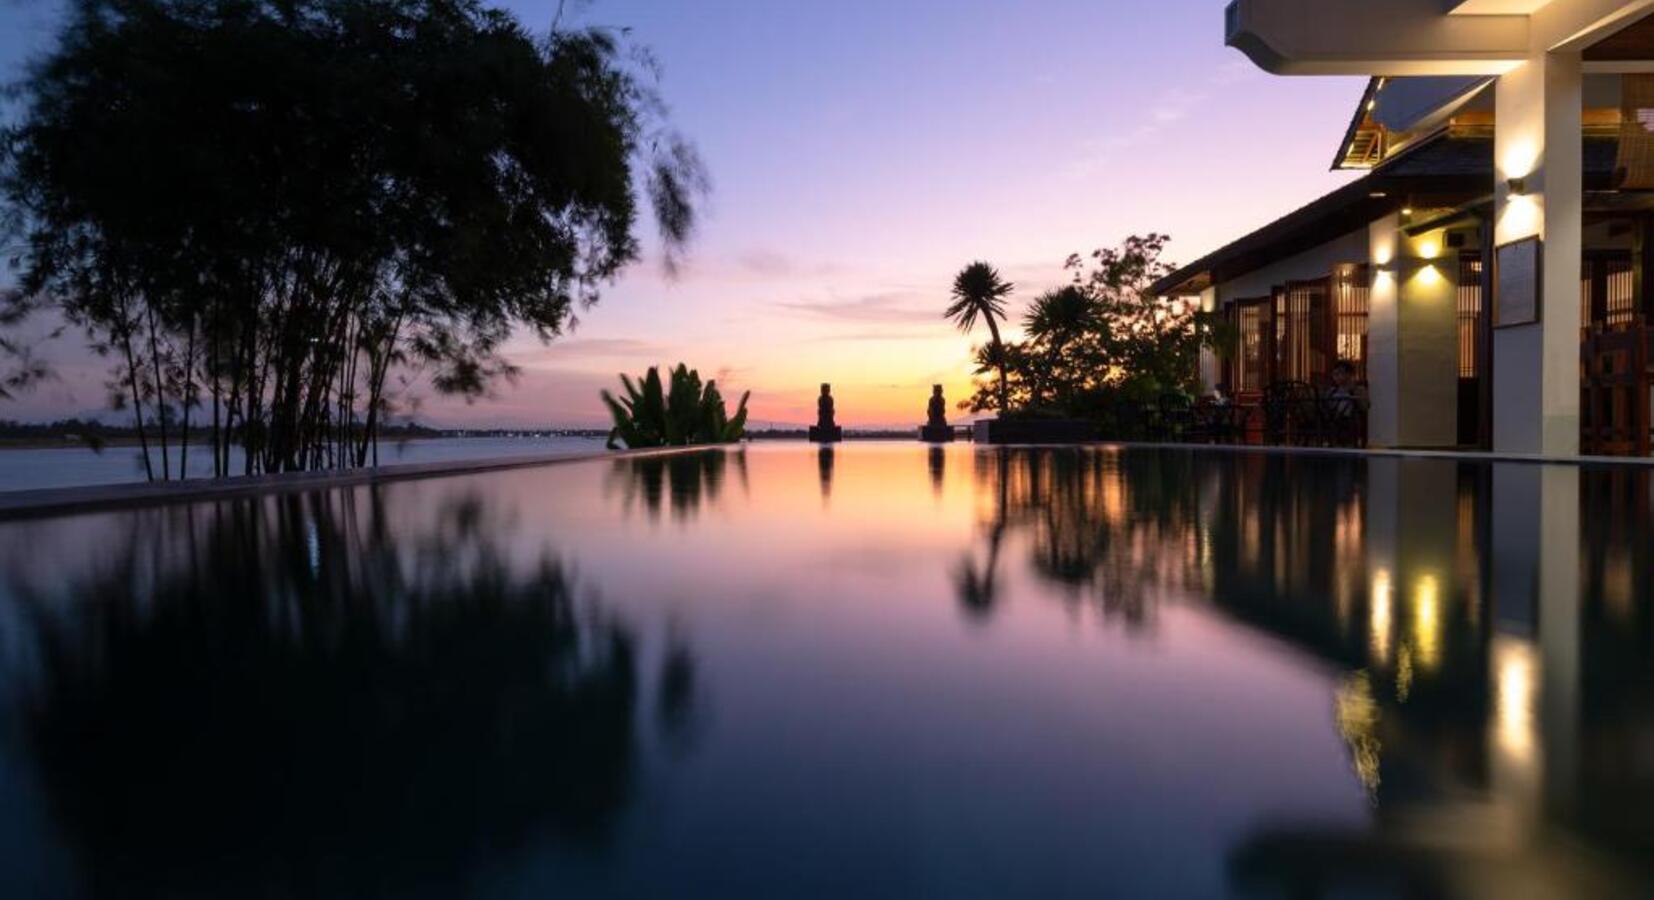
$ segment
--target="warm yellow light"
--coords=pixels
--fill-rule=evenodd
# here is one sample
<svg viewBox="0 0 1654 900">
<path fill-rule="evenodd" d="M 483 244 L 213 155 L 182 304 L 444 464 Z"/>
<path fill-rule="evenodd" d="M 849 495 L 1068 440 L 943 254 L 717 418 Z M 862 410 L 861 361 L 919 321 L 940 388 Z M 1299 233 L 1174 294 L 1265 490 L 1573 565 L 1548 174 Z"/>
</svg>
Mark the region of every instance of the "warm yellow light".
<svg viewBox="0 0 1654 900">
<path fill-rule="evenodd" d="M 1412 615 L 1413 643 L 1417 652 L 1418 662 L 1425 671 L 1433 671 L 1439 666 L 1441 633 L 1439 584 L 1435 574 L 1420 575 L 1414 586 Z"/>
<path fill-rule="evenodd" d="M 1373 573 L 1370 593 L 1369 628 L 1369 642 L 1370 650 L 1375 660 L 1382 663 L 1388 661 L 1391 647 L 1392 609 L 1392 586 L 1390 573 L 1385 569 L 1378 569 Z"/>
<path fill-rule="evenodd" d="M 1442 282 L 1442 276 L 1440 272 L 1434 264 L 1427 264 L 1418 271 L 1417 276 L 1419 282 L 1426 286 L 1433 286 Z"/>
<path fill-rule="evenodd" d="M 1524 138 L 1510 141 L 1504 150 L 1500 162 L 1500 175 L 1505 179 L 1514 179 L 1525 178 L 1533 173 L 1538 163 L 1539 149 L 1536 141 Z"/>
<path fill-rule="evenodd" d="M 1538 198 L 1532 195 L 1509 195 L 1498 220 L 1498 234 L 1500 242 L 1507 242 L 1538 234 L 1542 224 L 1542 213 Z"/>
<path fill-rule="evenodd" d="M 1436 238 L 1431 238 L 1420 241 L 1417 246 L 1419 256 L 1424 259 L 1435 259 L 1441 254 L 1441 244 Z"/>
<path fill-rule="evenodd" d="M 1499 636 L 1492 641 L 1491 651 L 1495 682 L 1494 731 L 1497 747 L 1512 760 L 1522 762 L 1530 760 L 1536 748 L 1536 727 L 1534 715 L 1537 667 L 1535 650 L 1531 642 L 1511 637 Z"/>
</svg>

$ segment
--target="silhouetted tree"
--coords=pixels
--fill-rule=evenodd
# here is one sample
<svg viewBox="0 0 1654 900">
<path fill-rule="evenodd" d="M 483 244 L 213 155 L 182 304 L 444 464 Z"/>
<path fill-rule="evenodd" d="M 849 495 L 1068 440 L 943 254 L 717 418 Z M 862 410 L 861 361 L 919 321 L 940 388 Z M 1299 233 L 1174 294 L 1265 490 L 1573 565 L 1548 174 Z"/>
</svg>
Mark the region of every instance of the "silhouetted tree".
<svg viewBox="0 0 1654 900">
<path fill-rule="evenodd" d="M 1002 414 L 1010 412 L 1008 387 L 1009 379 L 1005 355 L 1005 345 L 1001 337 L 998 323 L 1005 318 L 1004 300 L 1014 289 L 1014 285 L 1004 281 L 996 269 L 986 262 L 977 261 L 968 265 L 955 276 L 951 292 L 952 302 L 944 314 L 966 334 L 973 330 L 979 318 L 985 323 L 990 333 L 990 359 L 999 371 L 999 410 Z"/>
<path fill-rule="evenodd" d="M 1073 284 L 1041 295 L 1034 302 L 1025 317 L 1024 326 L 1030 346 L 1030 352 L 1038 365 L 1033 404 L 1039 406 L 1050 392 L 1051 399 L 1063 408 L 1071 402 L 1072 396 L 1085 379 L 1095 374 L 1087 370 L 1095 354 L 1089 344 L 1099 336 L 1100 326 L 1097 303 L 1093 295 Z"/>
<path fill-rule="evenodd" d="M 147 463 L 152 442 L 160 451 L 153 477 L 171 477 L 169 445 L 186 446 L 195 415 L 210 416 L 215 474 L 227 472 L 231 442 L 245 444 L 247 472 L 367 464 L 397 377 L 423 370 L 437 391 L 473 398 L 516 371 L 496 351 L 517 328 L 549 341 L 638 254 L 636 184 L 643 184 L 671 260 L 691 233 L 705 175 L 692 148 L 670 131 L 645 73 L 608 30 L 560 30 L 533 35 L 510 14 L 475 0 L 76 0 L 53 50 L 34 65 L 20 87 L 21 117 L 0 136 L 0 188 L 21 241 L 22 290 L 7 306 L 6 321 L 47 306 L 91 335 L 95 351 L 116 358 L 112 396 L 133 414 Z"/>
</svg>

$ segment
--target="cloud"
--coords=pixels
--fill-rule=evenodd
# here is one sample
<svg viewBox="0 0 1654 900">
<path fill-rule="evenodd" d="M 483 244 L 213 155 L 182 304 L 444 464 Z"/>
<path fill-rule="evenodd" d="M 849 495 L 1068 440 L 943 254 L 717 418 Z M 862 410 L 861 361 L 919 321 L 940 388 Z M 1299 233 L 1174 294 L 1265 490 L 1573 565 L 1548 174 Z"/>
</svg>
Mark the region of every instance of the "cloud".
<svg viewBox="0 0 1654 900">
<path fill-rule="evenodd" d="M 870 330 L 814 336 L 804 339 L 805 343 L 857 342 L 866 341 L 901 341 L 932 340 L 951 336 L 951 331 L 945 329 L 938 315 L 932 315 L 938 322 L 938 327 L 926 330 L 912 329 L 888 330 Z"/>
<path fill-rule="evenodd" d="M 584 359 L 627 358 L 655 358 L 663 356 L 671 349 L 662 344 L 641 340 L 618 338 L 595 338 L 591 339 L 560 339 L 546 346 L 523 352 L 511 354 L 512 361 L 521 364 L 527 364 Z"/>
<path fill-rule="evenodd" d="M 1257 70 L 1244 61 L 1232 60 L 1216 68 L 1206 80 L 1194 88 L 1176 87 L 1162 92 L 1155 97 L 1146 115 L 1140 117 L 1141 123 L 1126 132 L 1089 138 L 1080 142 L 1076 159 L 1067 169 L 1067 175 L 1075 178 L 1093 175 L 1105 166 L 1122 150 L 1149 143 L 1158 138 L 1173 125 L 1186 119 L 1213 97 L 1214 92 L 1246 79 Z"/>
<path fill-rule="evenodd" d="M 903 302 L 914 300 L 914 295 L 907 293 L 883 293 L 849 299 L 814 302 L 779 302 L 776 306 L 813 317 L 843 321 L 868 322 L 904 322 L 937 321 L 940 315 L 940 308 L 923 307 Z"/>
</svg>

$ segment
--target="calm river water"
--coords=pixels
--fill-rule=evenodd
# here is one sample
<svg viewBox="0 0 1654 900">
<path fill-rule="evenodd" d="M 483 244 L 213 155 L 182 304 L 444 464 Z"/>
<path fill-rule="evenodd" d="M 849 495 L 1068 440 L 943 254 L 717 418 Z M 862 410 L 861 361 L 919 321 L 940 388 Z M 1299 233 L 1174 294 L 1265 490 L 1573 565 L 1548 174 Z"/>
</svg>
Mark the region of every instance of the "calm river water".
<svg viewBox="0 0 1654 900">
<path fill-rule="evenodd" d="M 871 444 L 827 450 L 780 444 L 650 459 L 616 459 L 228 502 L 0 523 L 0 881 L 14 897 L 1176 897 L 1283 896 L 1614 897 L 1646 892 L 1654 833 L 1654 495 L 1648 472 L 1185 451 L 995 450 Z"/>
</svg>

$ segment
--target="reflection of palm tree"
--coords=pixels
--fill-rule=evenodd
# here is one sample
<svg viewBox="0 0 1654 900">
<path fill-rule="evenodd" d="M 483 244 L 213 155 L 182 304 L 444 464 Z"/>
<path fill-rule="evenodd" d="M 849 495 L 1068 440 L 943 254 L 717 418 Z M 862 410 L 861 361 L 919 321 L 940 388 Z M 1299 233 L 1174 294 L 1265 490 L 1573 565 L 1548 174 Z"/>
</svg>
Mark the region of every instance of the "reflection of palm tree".
<svg viewBox="0 0 1654 900">
<path fill-rule="evenodd" d="M 475 497 L 448 506 L 425 534 L 389 528 L 376 491 L 367 510 L 357 508 L 352 494 L 300 495 L 214 507 L 182 529 L 140 513 L 112 565 L 51 595 L 13 585 L 37 651 L 38 670 L 18 673 L 27 736 L 53 809 L 93 882 L 140 895 L 219 896 L 340 894 L 460 893 L 489 859 L 548 832 L 584 843 L 600 839 L 635 790 L 638 643 L 628 630 L 579 597 L 565 568 L 549 560 L 521 571 L 508 562 L 486 505 Z M 681 642 L 672 649 L 659 682 L 662 717 L 681 721 L 693 696 L 693 659 Z"/>
<path fill-rule="evenodd" d="M 963 611 L 975 618 L 985 618 L 998 603 L 998 568 L 1000 552 L 1007 524 L 1009 457 L 1007 449 L 1001 448 L 994 451 L 997 489 L 994 519 L 988 533 L 988 549 L 987 560 L 981 570 L 977 569 L 974 555 L 967 555 L 961 562 L 955 573 L 956 592 Z"/>
<path fill-rule="evenodd" d="M 994 361 L 999 371 L 998 395 L 1001 415 L 1009 411 L 1009 385 L 1004 346 L 997 323 L 1005 318 L 1004 300 L 1014 289 L 1013 285 L 1004 281 L 996 270 L 987 262 L 972 262 L 959 272 L 954 281 L 951 294 L 953 301 L 945 313 L 945 317 L 955 322 L 962 332 L 970 333 L 979 317 L 984 321 L 989 330 Z"/>
</svg>

